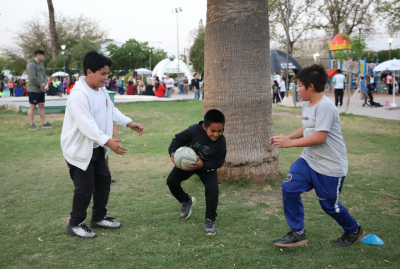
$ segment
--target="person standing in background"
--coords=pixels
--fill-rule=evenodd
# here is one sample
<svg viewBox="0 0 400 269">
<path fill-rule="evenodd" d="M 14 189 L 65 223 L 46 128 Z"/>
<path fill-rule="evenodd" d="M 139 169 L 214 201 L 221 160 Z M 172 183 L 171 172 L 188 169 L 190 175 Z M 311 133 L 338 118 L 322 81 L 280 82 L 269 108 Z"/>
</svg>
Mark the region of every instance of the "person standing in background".
<svg viewBox="0 0 400 269">
<path fill-rule="evenodd" d="M 45 68 L 42 62 L 45 57 L 45 53 L 42 49 L 38 49 L 34 51 L 34 58 L 29 61 L 26 68 L 28 75 L 28 84 L 27 88 L 29 99 L 30 106 L 28 112 L 28 117 L 30 124 L 29 130 L 40 130 L 34 123 L 34 110 L 38 104 L 38 112 L 42 122 L 42 128 L 55 128 L 46 119 L 44 106 L 45 102 L 45 86 L 47 83 L 47 78 L 45 72 Z"/>
<path fill-rule="evenodd" d="M 170 98 L 171 98 L 172 93 L 174 88 L 174 79 L 172 78 L 168 75 L 167 74 L 166 81 L 165 79 L 167 97 Z"/>
<path fill-rule="evenodd" d="M 346 82 L 346 78 L 345 77 L 340 69 L 339 68 L 336 72 L 336 74 L 333 79 L 334 86 L 335 102 L 336 107 L 337 107 L 339 103 L 341 107 L 343 103 L 343 101 L 344 91 Z"/>
<path fill-rule="evenodd" d="M 194 77 L 191 82 L 191 84 L 195 94 L 194 99 L 195 99 L 199 100 L 200 96 L 200 92 L 199 83 L 198 74 L 196 73 L 194 73 Z"/>
</svg>

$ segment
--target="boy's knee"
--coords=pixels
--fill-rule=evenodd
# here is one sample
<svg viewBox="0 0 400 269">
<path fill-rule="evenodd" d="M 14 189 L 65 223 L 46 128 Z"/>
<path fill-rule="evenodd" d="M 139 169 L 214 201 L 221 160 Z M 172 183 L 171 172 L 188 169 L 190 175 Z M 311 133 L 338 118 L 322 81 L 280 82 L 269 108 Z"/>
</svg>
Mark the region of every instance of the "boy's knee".
<svg viewBox="0 0 400 269">
<path fill-rule="evenodd" d="M 168 186 L 179 185 L 179 182 L 172 177 L 168 177 L 166 183 Z"/>
<path fill-rule="evenodd" d="M 218 183 L 216 186 L 214 185 L 207 186 L 205 189 L 205 195 L 208 196 L 218 195 L 219 194 L 219 190 Z"/>
<path fill-rule="evenodd" d="M 322 209 L 328 214 L 340 213 L 341 211 L 341 204 L 327 200 L 321 200 L 319 201 Z M 324 198 L 319 198 L 322 199 Z"/>
</svg>

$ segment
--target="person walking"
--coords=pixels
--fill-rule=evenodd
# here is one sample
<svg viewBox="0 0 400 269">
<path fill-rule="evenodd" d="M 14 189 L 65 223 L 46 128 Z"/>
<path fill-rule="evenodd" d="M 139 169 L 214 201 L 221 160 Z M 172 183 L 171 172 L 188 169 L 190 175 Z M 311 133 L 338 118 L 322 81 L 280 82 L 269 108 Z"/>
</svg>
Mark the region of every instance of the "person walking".
<svg viewBox="0 0 400 269">
<path fill-rule="evenodd" d="M 181 78 L 180 78 L 178 83 L 179 87 L 179 94 L 183 95 L 185 94 L 184 87 L 184 82 L 185 78 L 184 75 L 181 75 Z"/>
<path fill-rule="evenodd" d="M 10 94 L 10 96 L 14 96 L 14 84 L 13 79 L 10 79 L 8 83 L 8 87 Z"/>
<path fill-rule="evenodd" d="M 393 91 L 393 81 L 392 72 L 391 72 L 386 76 L 385 81 L 388 91 L 388 94 L 391 95 L 392 95 Z"/>
<path fill-rule="evenodd" d="M 37 105 L 38 107 L 38 112 L 42 122 L 42 128 L 55 128 L 46 119 L 44 106 L 45 102 L 45 86 L 47 83 L 47 78 L 45 72 L 45 68 L 42 62 L 45 57 L 45 53 L 42 49 L 38 49 L 34 51 L 34 58 L 29 61 L 26 67 L 27 72 L 28 76 L 28 83 L 27 88 L 29 99 L 30 106 L 28 112 L 28 117 L 30 125 L 29 130 L 35 131 L 40 129 L 34 124 L 34 111 Z"/>
<path fill-rule="evenodd" d="M 334 86 L 335 102 L 336 107 L 337 107 L 339 103 L 341 107 L 343 103 L 343 101 L 344 91 L 346 82 L 346 78 L 345 77 L 342 73 L 341 69 L 336 70 L 336 74 L 333 79 Z"/>
<path fill-rule="evenodd" d="M 194 99 L 195 99 L 199 100 L 200 96 L 200 92 L 199 83 L 198 74 L 196 73 L 194 73 L 194 77 L 191 82 L 192 87 L 195 94 Z"/>
<path fill-rule="evenodd" d="M 169 97 L 170 99 L 174 88 L 174 79 L 172 78 L 168 75 L 167 76 L 165 82 L 166 88 L 167 90 L 166 91 L 168 99 Z"/>
</svg>

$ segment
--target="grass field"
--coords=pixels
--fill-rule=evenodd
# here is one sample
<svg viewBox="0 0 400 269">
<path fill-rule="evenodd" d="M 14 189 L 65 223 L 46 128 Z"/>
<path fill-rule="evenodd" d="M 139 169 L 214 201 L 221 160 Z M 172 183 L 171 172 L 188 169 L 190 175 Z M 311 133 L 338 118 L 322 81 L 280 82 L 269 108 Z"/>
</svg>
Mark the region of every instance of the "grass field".
<svg viewBox="0 0 400 269">
<path fill-rule="evenodd" d="M 203 185 L 196 176 L 183 183 L 184 188 L 198 200 L 189 219 L 183 222 L 179 218 L 180 206 L 170 193 L 165 182 L 172 165 L 166 150 L 174 134 L 200 120 L 203 112 L 202 102 L 190 100 L 170 102 L 145 102 L 117 105 L 121 111 L 146 127 L 146 134 L 140 137 L 134 132 L 120 128 L 124 146 L 128 148 L 128 154 L 122 157 L 111 152 L 110 159 L 111 172 L 118 182 L 113 183 L 108 206 L 109 214 L 122 223 L 122 227 L 117 230 L 92 229 L 100 235 L 93 239 L 83 239 L 66 235 L 65 231 L 71 208 L 73 187 L 59 144 L 63 115 L 48 115 L 48 120 L 57 128 L 40 130 L 36 132 L 28 131 L 27 115 L 1 110 L 0 118 L 0 268 L 399 268 L 400 258 L 400 202 L 400 122 L 357 116 L 341 116 L 343 134 L 348 148 L 349 170 L 340 200 L 368 233 L 374 233 L 384 240 L 385 246 L 375 246 L 359 243 L 349 248 L 340 248 L 332 245 L 332 241 L 341 235 L 341 228 L 328 216 L 324 214 L 313 191 L 303 195 L 309 244 L 300 248 L 280 249 L 272 245 L 271 241 L 286 234 L 289 230 L 283 215 L 280 186 L 292 163 L 299 157 L 302 149 L 279 149 L 279 160 L 281 179 L 277 182 L 266 181 L 262 186 L 250 186 L 246 180 L 220 185 L 220 198 L 216 225 L 218 232 L 216 236 L 204 236 L 203 228 L 205 206 Z M 301 126 L 301 109 L 273 107 L 275 129 L 277 134 L 286 134 Z M 37 126 L 39 121 L 35 115 Z"/>
</svg>

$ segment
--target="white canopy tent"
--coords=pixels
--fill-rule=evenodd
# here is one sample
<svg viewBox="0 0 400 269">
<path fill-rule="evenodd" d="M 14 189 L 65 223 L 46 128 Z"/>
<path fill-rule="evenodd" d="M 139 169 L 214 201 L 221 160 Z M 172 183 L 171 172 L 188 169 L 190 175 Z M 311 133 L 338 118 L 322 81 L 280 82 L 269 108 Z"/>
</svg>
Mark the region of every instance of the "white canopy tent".
<svg viewBox="0 0 400 269">
<path fill-rule="evenodd" d="M 174 58 L 171 62 L 171 58 L 166 58 L 158 63 L 154 68 L 153 71 L 153 75 L 157 76 L 161 78 L 164 74 L 167 74 L 178 73 L 178 59 Z M 182 74 L 186 76 L 190 82 L 193 78 L 193 75 L 190 69 L 186 63 L 181 60 L 179 60 L 179 74 Z"/>
<path fill-rule="evenodd" d="M 393 107 L 397 107 L 397 105 L 395 102 L 395 83 L 396 71 L 400 71 L 400 60 L 396 59 L 392 59 L 394 60 L 389 60 L 381 63 L 374 68 L 374 72 L 385 71 L 394 71 L 393 80 L 392 78 L 393 84 L 393 91 L 392 89 L 393 95 L 393 101 L 390 106 Z"/>
<path fill-rule="evenodd" d="M 69 74 L 64 72 L 58 71 L 60 72 L 53 73 L 52 76 L 53 77 L 69 77 Z"/>
</svg>

